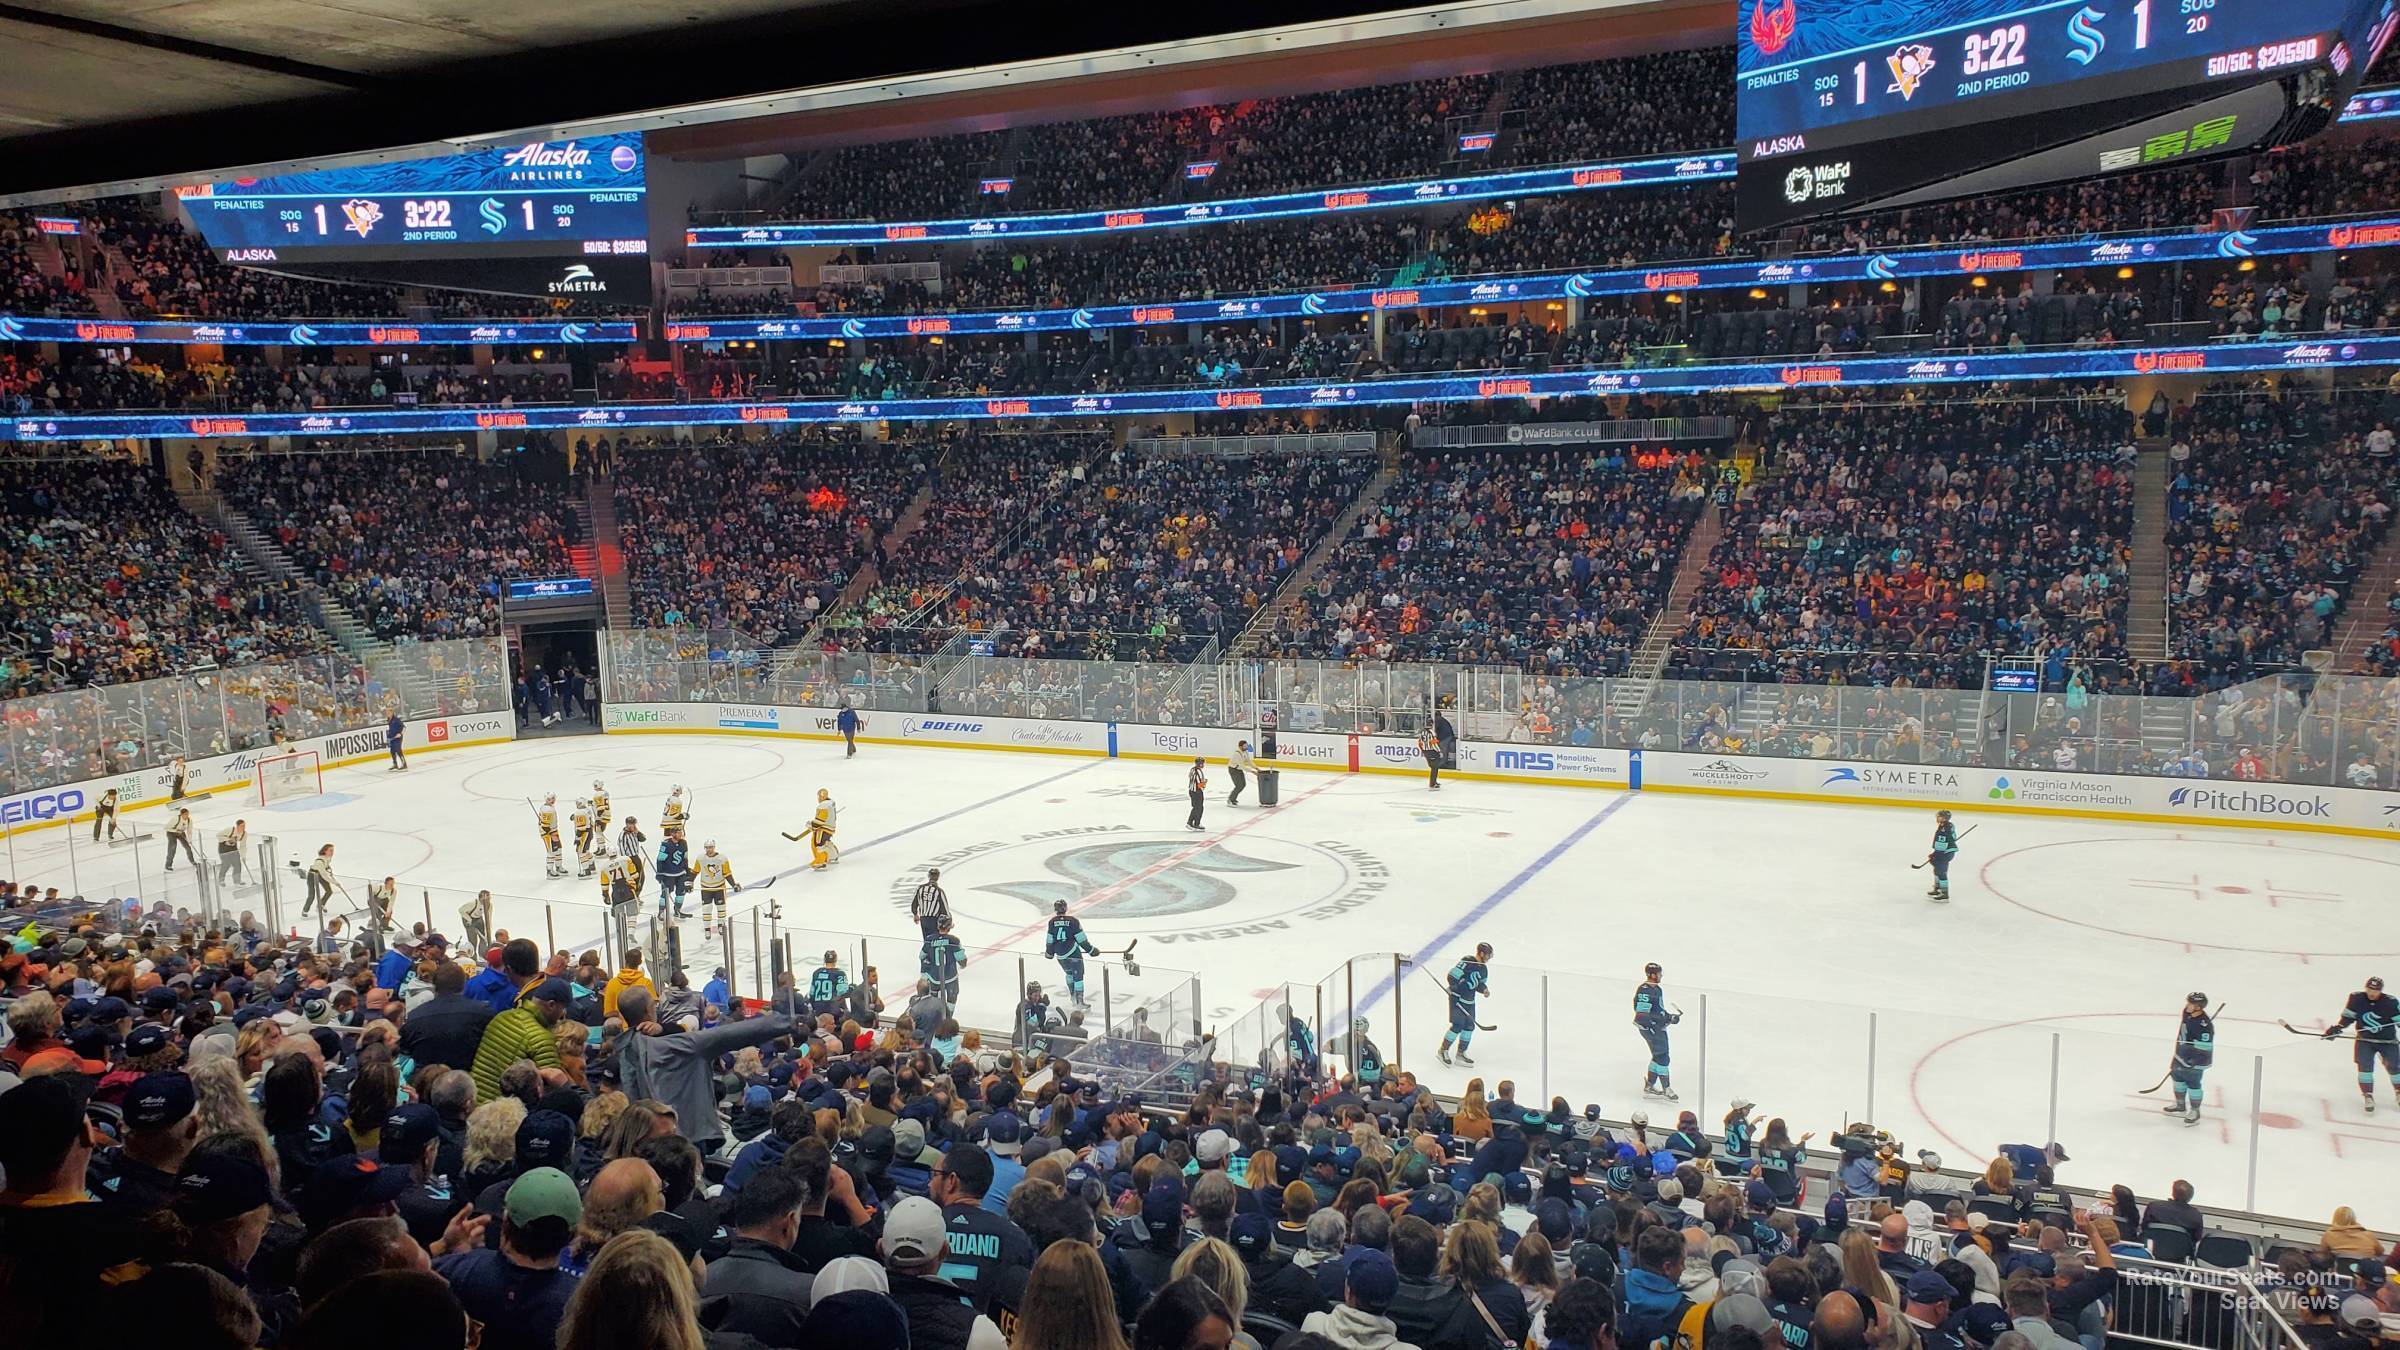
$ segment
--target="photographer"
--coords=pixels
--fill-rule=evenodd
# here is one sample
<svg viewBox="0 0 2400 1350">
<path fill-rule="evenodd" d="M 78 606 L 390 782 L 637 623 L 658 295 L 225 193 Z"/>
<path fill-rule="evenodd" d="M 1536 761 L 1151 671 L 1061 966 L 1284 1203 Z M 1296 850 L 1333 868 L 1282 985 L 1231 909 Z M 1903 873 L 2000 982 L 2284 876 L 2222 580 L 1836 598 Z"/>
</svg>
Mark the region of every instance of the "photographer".
<svg viewBox="0 0 2400 1350">
<path fill-rule="evenodd" d="M 1850 1123 L 1834 1136 L 1834 1142 L 1840 1154 L 1836 1182 L 1842 1196 L 1857 1200 L 1873 1200 L 1883 1197 L 1884 1162 L 1894 1148 L 1891 1138 L 1863 1121 Z"/>
</svg>

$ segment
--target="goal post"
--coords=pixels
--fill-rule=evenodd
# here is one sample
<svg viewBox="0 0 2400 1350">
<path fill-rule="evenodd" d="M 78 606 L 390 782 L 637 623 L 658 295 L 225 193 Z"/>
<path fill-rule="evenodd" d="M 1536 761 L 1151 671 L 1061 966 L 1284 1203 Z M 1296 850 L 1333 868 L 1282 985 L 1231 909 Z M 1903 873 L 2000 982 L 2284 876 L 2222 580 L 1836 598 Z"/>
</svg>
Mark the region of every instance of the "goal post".
<svg viewBox="0 0 2400 1350">
<path fill-rule="evenodd" d="M 255 769 L 258 804 L 262 806 L 321 795 L 322 791 L 320 755 L 315 750 L 303 750 L 262 759 Z"/>
</svg>

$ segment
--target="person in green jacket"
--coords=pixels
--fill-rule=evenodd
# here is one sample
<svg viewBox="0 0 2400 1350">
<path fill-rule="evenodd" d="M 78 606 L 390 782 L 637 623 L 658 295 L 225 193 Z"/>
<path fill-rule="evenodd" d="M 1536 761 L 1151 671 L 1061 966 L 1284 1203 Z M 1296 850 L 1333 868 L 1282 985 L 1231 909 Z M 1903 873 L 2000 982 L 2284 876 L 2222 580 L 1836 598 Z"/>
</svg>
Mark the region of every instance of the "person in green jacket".
<svg viewBox="0 0 2400 1350">
<path fill-rule="evenodd" d="M 480 1105 L 500 1096 L 500 1078 L 516 1061 L 529 1059 L 542 1068 L 563 1069 L 551 1030 L 564 1016 L 573 999 L 573 989 L 566 979 L 552 976 L 533 983 L 521 993 L 515 1006 L 494 1016 L 485 1028 L 471 1067 Z"/>
</svg>

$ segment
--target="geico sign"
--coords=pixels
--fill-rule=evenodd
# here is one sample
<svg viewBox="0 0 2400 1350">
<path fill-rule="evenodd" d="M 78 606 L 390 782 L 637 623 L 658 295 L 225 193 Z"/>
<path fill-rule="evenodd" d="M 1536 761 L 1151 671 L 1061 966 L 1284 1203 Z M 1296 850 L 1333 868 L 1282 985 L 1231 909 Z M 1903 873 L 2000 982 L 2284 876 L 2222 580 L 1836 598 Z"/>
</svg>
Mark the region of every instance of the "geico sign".
<svg viewBox="0 0 2400 1350">
<path fill-rule="evenodd" d="M 70 816 L 84 807 L 86 798 L 81 791 L 69 788 L 55 792 L 30 795 L 0 803 L 0 824 L 13 824 Z"/>
</svg>

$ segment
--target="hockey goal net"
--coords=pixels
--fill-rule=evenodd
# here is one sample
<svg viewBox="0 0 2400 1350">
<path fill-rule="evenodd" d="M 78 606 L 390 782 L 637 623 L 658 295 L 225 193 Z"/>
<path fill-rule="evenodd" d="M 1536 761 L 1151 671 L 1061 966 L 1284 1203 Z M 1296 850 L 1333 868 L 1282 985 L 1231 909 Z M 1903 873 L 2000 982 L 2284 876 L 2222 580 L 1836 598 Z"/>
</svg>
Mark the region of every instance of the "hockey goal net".
<svg viewBox="0 0 2400 1350">
<path fill-rule="evenodd" d="M 261 760 L 255 770 L 259 804 L 263 806 L 279 802 L 319 796 L 322 792 L 320 758 L 316 751 L 298 751 Z"/>
</svg>

